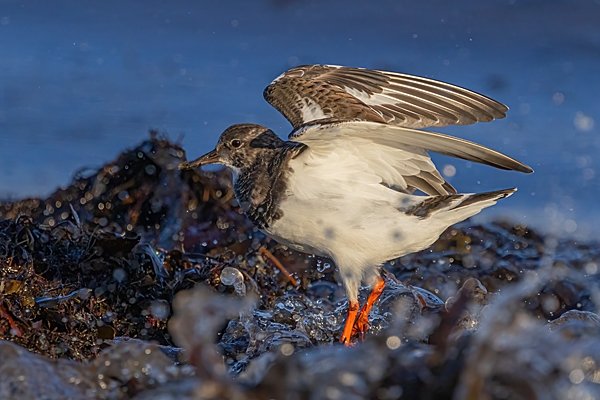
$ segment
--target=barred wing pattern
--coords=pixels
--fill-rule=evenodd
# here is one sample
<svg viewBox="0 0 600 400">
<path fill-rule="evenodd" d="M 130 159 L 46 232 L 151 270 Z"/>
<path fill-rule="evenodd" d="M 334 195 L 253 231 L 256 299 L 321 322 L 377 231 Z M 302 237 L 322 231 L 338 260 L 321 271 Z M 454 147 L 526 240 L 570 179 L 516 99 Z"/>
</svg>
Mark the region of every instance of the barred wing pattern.
<svg viewBox="0 0 600 400">
<path fill-rule="evenodd" d="M 274 80 L 264 91 L 264 98 L 286 117 L 295 128 L 313 121 L 330 118 L 347 119 L 359 119 L 411 128 L 440 127 L 451 125 L 466 125 L 478 122 L 487 122 L 504 117 L 508 109 L 505 105 L 475 92 L 450 84 L 422 77 L 392 72 L 326 65 L 311 65 L 292 68 Z"/>
</svg>

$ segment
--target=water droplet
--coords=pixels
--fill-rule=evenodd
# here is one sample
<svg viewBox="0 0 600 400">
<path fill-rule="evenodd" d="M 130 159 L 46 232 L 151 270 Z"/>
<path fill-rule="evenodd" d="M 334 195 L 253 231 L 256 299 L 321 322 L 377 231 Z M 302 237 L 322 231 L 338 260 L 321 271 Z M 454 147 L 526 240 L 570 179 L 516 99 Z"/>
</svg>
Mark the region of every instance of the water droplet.
<svg viewBox="0 0 600 400">
<path fill-rule="evenodd" d="M 150 312 L 153 317 L 157 319 L 165 319 L 169 317 L 170 313 L 170 307 L 169 303 L 165 300 L 154 300 L 151 304 L 150 308 Z"/>
<path fill-rule="evenodd" d="M 598 267 L 596 263 L 594 262 L 590 262 L 585 265 L 585 269 L 586 273 L 592 275 L 592 274 L 596 274 L 598 270 Z"/>
<path fill-rule="evenodd" d="M 294 349 L 293 345 L 289 344 L 290 343 L 286 343 L 281 346 L 281 353 L 286 356 L 289 356 L 293 354 L 294 353 Z"/>
<path fill-rule="evenodd" d="M 317 271 L 321 273 L 322 273 L 328 270 L 331 266 L 330 264 L 326 262 L 321 264 L 320 259 L 319 262 L 317 264 Z"/>
<path fill-rule="evenodd" d="M 450 164 L 444 165 L 442 173 L 447 177 L 452 177 L 456 175 L 456 167 Z"/>
<path fill-rule="evenodd" d="M 122 282 L 127 276 L 127 274 L 125 270 L 121 268 L 117 268 L 113 270 L 113 274 L 112 275 L 115 280 L 119 282 Z"/>
<path fill-rule="evenodd" d="M 129 198 L 130 197 L 128 192 L 125 190 L 121 190 L 118 194 L 118 196 L 119 200 L 123 201 Z"/>
<path fill-rule="evenodd" d="M 579 384 L 583 381 L 585 377 L 583 371 L 579 369 L 574 369 L 569 375 L 569 380 L 574 384 Z"/>
<path fill-rule="evenodd" d="M 401 341 L 399 337 L 397 336 L 391 336 L 387 338 L 386 343 L 387 347 L 392 350 L 394 350 L 400 347 L 401 345 Z"/>
<path fill-rule="evenodd" d="M 244 296 L 246 293 L 246 287 L 244 282 L 244 278 L 242 274 L 237 268 L 227 267 L 223 269 L 220 275 L 220 280 L 224 285 L 233 286 L 235 291 L 238 296 Z"/>
<path fill-rule="evenodd" d="M 284 308 L 289 311 L 292 312 L 295 310 L 295 306 L 293 302 L 291 300 L 287 300 L 284 305 Z"/>
</svg>

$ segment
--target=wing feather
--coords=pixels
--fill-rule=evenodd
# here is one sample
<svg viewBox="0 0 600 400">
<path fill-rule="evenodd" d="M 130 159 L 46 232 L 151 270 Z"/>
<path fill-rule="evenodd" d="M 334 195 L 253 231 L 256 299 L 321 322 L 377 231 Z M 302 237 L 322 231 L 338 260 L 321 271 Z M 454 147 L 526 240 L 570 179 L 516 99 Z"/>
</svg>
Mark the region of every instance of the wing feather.
<svg viewBox="0 0 600 400">
<path fill-rule="evenodd" d="M 310 65 L 292 68 L 273 81 L 264 91 L 264 98 L 284 115 L 295 128 L 317 120 L 330 118 L 349 119 L 359 118 L 369 121 L 391 124 L 409 128 L 440 127 L 454 124 L 465 125 L 477 122 L 486 122 L 499 118 L 504 118 L 508 108 L 502 104 L 478 93 L 457 86 L 427 78 L 393 72 L 324 65 Z M 311 110 L 305 110 L 310 103 Z"/>
<path fill-rule="evenodd" d="M 382 183 L 408 193 L 416 188 L 430 195 L 443 195 L 456 193 L 453 187 L 440 175 L 426 151 L 431 151 L 441 154 L 480 163 L 507 170 L 513 170 L 528 173 L 534 172 L 530 167 L 504 154 L 470 141 L 433 132 L 410 129 L 392 125 L 360 120 L 330 120 L 298 128 L 289 135 L 289 140 L 304 143 L 312 152 L 335 152 L 337 146 L 343 146 L 346 152 L 350 149 L 369 165 L 370 169 L 382 179 Z"/>
</svg>

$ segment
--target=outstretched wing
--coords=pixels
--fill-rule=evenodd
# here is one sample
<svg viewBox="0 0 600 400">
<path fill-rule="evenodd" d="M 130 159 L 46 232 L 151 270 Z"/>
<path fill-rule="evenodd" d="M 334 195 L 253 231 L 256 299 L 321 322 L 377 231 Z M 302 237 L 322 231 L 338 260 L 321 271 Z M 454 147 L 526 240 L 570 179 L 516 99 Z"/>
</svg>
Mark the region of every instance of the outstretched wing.
<svg viewBox="0 0 600 400">
<path fill-rule="evenodd" d="M 362 120 L 328 120 L 300 127 L 289 134 L 289 140 L 303 143 L 308 146 L 308 150 L 316 155 L 341 151 L 353 154 L 368 165 L 368 169 L 374 174 L 380 177 L 381 183 L 407 193 L 418 189 L 430 195 L 445 195 L 457 193 L 454 189 L 439 173 L 429 156 L 428 151 L 433 151 L 441 154 L 488 165 L 501 169 L 532 173 L 532 168 L 510 157 L 481 145 L 466 140 L 432 132 L 410 129 L 397 126 Z"/>
<path fill-rule="evenodd" d="M 408 128 L 441 127 L 449 125 L 466 125 L 478 122 L 487 122 L 504 117 L 508 109 L 505 105 L 475 92 L 450 84 L 422 77 L 392 72 L 326 65 L 310 65 L 292 68 L 274 80 L 264 91 L 264 98 L 286 117 L 295 128 L 313 121 L 330 118 L 349 119 L 358 119 L 396 125 Z"/>
</svg>

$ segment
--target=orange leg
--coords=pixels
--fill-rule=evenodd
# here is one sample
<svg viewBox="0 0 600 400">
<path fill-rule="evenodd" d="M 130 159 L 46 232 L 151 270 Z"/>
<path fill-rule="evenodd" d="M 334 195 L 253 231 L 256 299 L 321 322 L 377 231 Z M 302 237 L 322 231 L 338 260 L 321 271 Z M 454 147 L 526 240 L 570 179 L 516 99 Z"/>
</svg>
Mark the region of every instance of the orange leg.
<svg viewBox="0 0 600 400">
<path fill-rule="evenodd" d="M 363 340 L 365 335 L 369 327 L 369 314 L 374 304 L 379 298 L 383 291 L 385 286 L 385 282 L 383 278 L 378 277 L 374 285 L 373 289 L 368 298 L 366 302 L 360 311 L 358 318 L 354 325 L 354 333 L 358 332 Z"/>
<path fill-rule="evenodd" d="M 269 250 L 268 251 L 264 245 L 259 248 L 259 253 L 264 257 L 269 259 L 284 275 L 290 282 L 294 287 L 300 286 L 296 280 L 283 265 Z"/>
<path fill-rule="evenodd" d="M 344 344 L 346 347 L 351 346 L 350 340 L 352 336 L 353 327 L 357 316 L 359 307 L 359 303 L 357 302 L 350 302 L 349 305 L 348 314 L 344 328 L 343 333 L 339 341 Z"/>
</svg>

